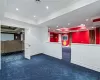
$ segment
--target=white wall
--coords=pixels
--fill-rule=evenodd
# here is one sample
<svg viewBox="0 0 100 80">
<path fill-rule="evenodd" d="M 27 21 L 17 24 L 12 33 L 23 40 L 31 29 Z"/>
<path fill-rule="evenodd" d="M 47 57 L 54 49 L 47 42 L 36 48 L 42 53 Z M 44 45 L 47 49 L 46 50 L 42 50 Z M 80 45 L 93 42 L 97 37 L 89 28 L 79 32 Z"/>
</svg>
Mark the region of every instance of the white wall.
<svg viewBox="0 0 100 80">
<path fill-rule="evenodd" d="M 1 33 L 1 41 L 14 40 L 14 34 L 9 34 Z"/>
<path fill-rule="evenodd" d="M 30 56 L 35 55 L 41 53 L 43 53 L 50 56 L 60 59 L 62 59 L 62 45 L 63 44 L 59 43 L 48 42 L 48 28 L 46 27 L 40 27 L 42 28 L 38 27 L 32 27 L 34 28 L 26 29 L 25 32 L 25 44 L 26 42 L 25 47 L 25 56 L 30 59 Z M 31 47 L 28 46 L 29 44 L 30 46 Z"/>
<path fill-rule="evenodd" d="M 60 59 L 62 59 L 62 44 L 60 43 L 50 42 L 46 42 L 48 43 L 44 43 L 45 48 L 44 53 L 47 55 Z"/>
<path fill-rule="evenodd" d="M 48 42 L 50 42 L 50 32 L 48 32 Z"/>
<path fill-rule="evenodd" d="M 41 40 L 44 44 L 44 42 L 48 42 L 48 36 L 49 36 L 48 32 L 48 28 L 46 27 L 40 27 L 42 28 L 38 28 L 40 29 L 40 34 Z"/>
<path fill-rule="evenodd" d="M 85 67 L 93 70 L 98 71 L 100 72 L 100 45 L 86 44 L 72 44 L 71 47 L 71 63 L 72 63 Z"/>
<path fill-rule="evenodd" d="M 40 34 L 40 29 L 36 27 L 32 27 L 34 28 L 25 29 L 25 56 L 30 59 L 30 56 L 38 54 L 44 52 L 42 50 L 42 46 Z"/>
<path fill-rule="evenodd" d="M 41 37 L 42 41 L 41 39 L 42 42 L 40 43 L 44 43 L 42 45 L 42 51 L 40 51 L 47 55 L 60 59 L 62 59 L 62 44 L 60 43 L 53 42 L 55 43 L 51 42 L 49 42 L 49 39 L 48 39 L 50 35 L 48 33 L 48 28 L 46 27 L 42 27 L 41 29 L 40 27 L 41 34 L 40 32 Z"/>
<path fill-rule="evenodd" d="M 33 25 L 30 25 L 23 22 L 21 22 L 14 20 L 9 19 L 5 19 L 2 21 L 2 25 L 3 24 L 16 27 L 25 28 L 25 57 L 29 59 L 30 59 L 30 56 L 35 55 L 40 53 L 44 53 L 51 56 L 61 59 L 62 57 L 62 49 L 61 44 L 57 43 L 47 43 L 48 41 L 48 28 L 46 27 L 41 27 Z"/>
</svg>

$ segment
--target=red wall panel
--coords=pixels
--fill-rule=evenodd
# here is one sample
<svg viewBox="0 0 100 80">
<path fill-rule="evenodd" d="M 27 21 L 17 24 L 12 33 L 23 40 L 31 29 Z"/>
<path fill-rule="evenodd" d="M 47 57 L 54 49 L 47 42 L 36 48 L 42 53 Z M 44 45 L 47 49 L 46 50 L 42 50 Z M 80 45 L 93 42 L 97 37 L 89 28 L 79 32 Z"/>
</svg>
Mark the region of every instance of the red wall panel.
<svg viewBox="0 0 100 80">
<path fill-rule="evenodd" d="M 73 32 L 72 35 L 72 43 L 84 43 L 89 44 L 89 31 L 81 31 L 79 32 Z"/>
<path fill-rule="evenodd" d="M 96 28 L 96 44 L 100 44 L 100 33 L 99 28 Z"/>
<path fill-rule="evenodd" d="M 50 32 L 50 42 L 58 42 L 58 34 Z"/>
</svg>

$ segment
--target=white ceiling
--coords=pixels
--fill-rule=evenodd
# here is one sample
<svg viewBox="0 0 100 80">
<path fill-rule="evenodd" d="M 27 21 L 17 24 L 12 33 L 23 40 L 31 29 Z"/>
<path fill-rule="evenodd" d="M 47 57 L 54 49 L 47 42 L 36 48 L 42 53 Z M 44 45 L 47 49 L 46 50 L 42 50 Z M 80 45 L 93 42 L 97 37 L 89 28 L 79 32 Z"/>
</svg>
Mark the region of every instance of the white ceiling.
<svg viewBox="0 0 100 80">
<path fill-rule="evenodd" d="M 63 27 L 73 27 L 82 24 L 86 24 L 87 26 L 91 26 L 92 24 L 90 19 L 93 17 L 100 16 L 100 0 L 41 0 L 41 2 L 40 3 L 36 3 L 35 0 L 4 0 L 6 1 L 5 6 L 6 10 L 5 11 L 5 17 L 8 18 L 23 22 L 30 23 L 28 24 L 33 24 L 41 26 L 56 27 L 56 26 Z M 86 23 L 85 19 L 89 19 L 88 23 L 87 21 Z M 47 11 L 46 6 L 50 7 L 49 8 Z M 18 8 L 18 11 L 15 9 Z M 70 25 L 67 24 L 70 23 Z M 34 17 L 35 16 L 37 17 Z"/>
<path fill-rule="evenodd" d="M 53 27 L 57 28 L 62 27 L 75 27 L 79 25 L 84 24 L 87 26 L 85 27 L 92 27 L 93 25 L 92 19 L 96 17 L 100 17 L 100 0 L 84 7 L 77 9 L 68 13 L 58 17 L 50 20 L 41 24 L 41 25 L 45 25 L 52 28 Z M 88 20 L 88 21 L 85 20 L 89 19 Z M 69 24 L 70 22 L 70 26 Z"/>
<path fill-rule="evenodd" d="M 42 2 L 38 3 L 34 0 L 7 0 L 6 3 L 7 4 L 6 7 L 6 12 L 14 13 L 14 14 L 28 18 L 35 20 L 33 19 L 37 20 L 35 19 L 42 19 L 49 16 L 51 14 L 64 8 L 68 6 L 78 0 L 42 0 L 40 1 Z M 49 8 L 47 11 L 46 6 L 50 7 Z M 20 10 L 16 11 L 16 9 L 17 8 Z M 33 17 L 35 14 L 36 18 Z"/>
</svg>

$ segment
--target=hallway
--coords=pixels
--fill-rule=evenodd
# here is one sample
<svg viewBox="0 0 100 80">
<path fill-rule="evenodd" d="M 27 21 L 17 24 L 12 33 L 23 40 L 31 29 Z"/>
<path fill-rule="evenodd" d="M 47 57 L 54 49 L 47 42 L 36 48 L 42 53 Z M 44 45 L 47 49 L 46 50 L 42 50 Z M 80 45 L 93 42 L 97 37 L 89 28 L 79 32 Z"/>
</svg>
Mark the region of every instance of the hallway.
<svg viewBox="0 0 100 80">
<path fill-rule="evenodd" d="M 1 73 L 0 76 L 0 80 L 100 80 L 100 73 L 84 68 L 73 64 L 68 63 L 62 60 L 57 59 L 43 54 L 36 55 L 30 58 L 32 59 L 29 60 L 25 59 L 22 53 L 21 53 L 16 55 L 17 54 L 12 55 L 2 56 L 2 69 L 0 73 Z"/>
</svg>

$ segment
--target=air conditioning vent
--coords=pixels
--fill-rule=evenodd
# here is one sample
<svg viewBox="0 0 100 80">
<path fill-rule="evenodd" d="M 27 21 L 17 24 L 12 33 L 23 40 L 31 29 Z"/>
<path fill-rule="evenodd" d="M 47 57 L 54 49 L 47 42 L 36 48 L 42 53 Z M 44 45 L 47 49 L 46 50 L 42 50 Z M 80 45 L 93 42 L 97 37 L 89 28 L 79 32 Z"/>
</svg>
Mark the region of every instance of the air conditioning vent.
<svg viewBox="0 0 100 80">
<path fill-rule="evenodd" d="M 36 0 L 36 2 L 42 2 L 40 0 Z"/>
</svg>

